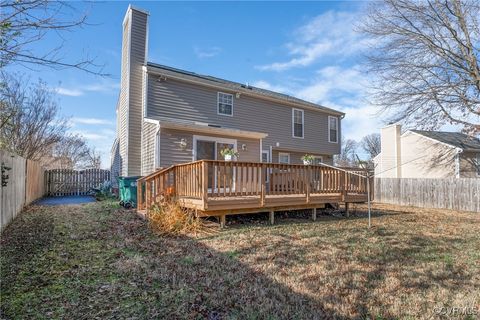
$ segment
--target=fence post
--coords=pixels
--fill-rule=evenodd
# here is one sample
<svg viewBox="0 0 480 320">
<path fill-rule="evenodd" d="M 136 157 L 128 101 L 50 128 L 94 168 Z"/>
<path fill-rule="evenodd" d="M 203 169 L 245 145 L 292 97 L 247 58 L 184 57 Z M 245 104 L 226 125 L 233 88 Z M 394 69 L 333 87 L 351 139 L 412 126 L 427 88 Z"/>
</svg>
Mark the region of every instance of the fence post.
<svg viewBox="0 0 480 320">
<path fill-rule="evenodd" d="M 261 197 L 260 201 L 261 207 L 263 207 L 265 206 L 265 202 L 266 184 L 266 169 L 264 164 L 261 164 Z"/>
<path fill-rule="evenodd" d="M 310 199 L 311 177 L 311 168 L 308 164 L 308 166 L 306 166 L 307 171 L 306 192 L 306 203 L 310 203 Z"/>
<path fill-rule="evenodd" d="M 202 183 L 202 198 L 203 206 L 204 210 L 208 208 L 208 164 L 206 161 L 202 161 L 202 178 L 203 176 Z"/>
</svg>

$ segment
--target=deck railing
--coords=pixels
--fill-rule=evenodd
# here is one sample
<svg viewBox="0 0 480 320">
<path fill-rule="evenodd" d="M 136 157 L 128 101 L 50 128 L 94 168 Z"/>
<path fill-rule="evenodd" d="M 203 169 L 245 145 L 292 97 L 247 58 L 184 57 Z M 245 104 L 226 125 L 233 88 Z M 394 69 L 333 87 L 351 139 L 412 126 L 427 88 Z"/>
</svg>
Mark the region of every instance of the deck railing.
<svg viewBox="0 0 480 320">
<path fill-rule="evenodd" d="M 138 186 L 138 208 L 142 210 L 150 207 L 164 198 L 173 197 L 200 199 L 206 204 L 209 198 L 244 197 L 258 197 L 261 205 L 265 204 L 265 197 L 272 195 L 305 195 L 307 203 L 312 195 L 319 194 L 367 194 L 367 178 L 357 171 L 350 171 L 326 165 L 303 165 L 207 160 L 201 160 L 194 162 L 176 165 L 156 172 L 139 180 Z"/>
</svg>

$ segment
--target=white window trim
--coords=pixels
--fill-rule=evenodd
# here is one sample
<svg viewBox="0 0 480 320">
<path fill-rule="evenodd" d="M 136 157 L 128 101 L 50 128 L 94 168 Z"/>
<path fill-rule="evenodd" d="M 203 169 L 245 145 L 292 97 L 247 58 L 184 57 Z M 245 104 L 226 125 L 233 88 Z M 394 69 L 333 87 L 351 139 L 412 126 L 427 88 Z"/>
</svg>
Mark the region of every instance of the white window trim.
<svg viewBox="0 0 480 320">
<path fill-rule="evenodd" d="M 219 143 L 232 144 L 234 145 L 234 149 L 237 153 L 237 140 L 233 139 L 221 138 L 217 137 L 194 135 L 193 138 L 192 158 L 194 162 L 195 161 L 197 160 L 197 151 L 196 153 L 197 147 L 197 141 L 199 140 L 206 141 L 210 141 Z M 217 155 L 216 144 L 215 145 L 215 156 Z"/>
<path fill-rule="evenodd" d="M 262 157 L 261 158 L 261 162 L 263 162 L 263 154 L 266 154 L 267 156 L 267 162 L 265 163 L 269 163 L 271 162 L 270 157 L 270 151 L 268 150 L 262 150 L 261 153 Z"/>
<path fill-rule="evenodd" d="M 285 164 L 290 164 L 290 153 L 283 152 L 279 152 L 278 155 L 278 163 Z M 287 156 L 288 158 L 288 163 L 286 163 L 280 162 L 281 156 Z"/>
<path fill-rule="evenodd" d="M 217 92 L 217 114 L 219 115 L 233 117 L 234 111 L 234 98 L 233 94 L 231 94 L 223 92 Z M 231 114 L 220 113 L 219 110 L 219 106 L 220 100 L 219 102 L 220 94 L 228 95 L 232 97 L 232 106 L 231 110 L 232 110 Z"/>
<path fill-rule="evenodd" d="M 292 137 L 295 138 L 300 139 L 304 139 L 305 124 L 304 117 L 304 110 L 302 109 L 292 108 Z M 295 111 L 300 111 L 302 114 L 302 135 L 301 137 L 295 136 L 295 129 L 294 131 L 295 125 Z"/>
<path fill-rule="evenodd" d="M 338 117 L 330 116 L 328 118 L 328 139 L 329 143 L 337 143 L 338 145 L 339 135 L 339 121 Z M 332 141 L 331 138 L 330 134 L 331 130 L 330 125 L 331 121 L 330 120 L 331 118 L 335 119 L 336 123 L 336 133 L 337 131 L 336 137 L 336 141 Z"/>
</svg>

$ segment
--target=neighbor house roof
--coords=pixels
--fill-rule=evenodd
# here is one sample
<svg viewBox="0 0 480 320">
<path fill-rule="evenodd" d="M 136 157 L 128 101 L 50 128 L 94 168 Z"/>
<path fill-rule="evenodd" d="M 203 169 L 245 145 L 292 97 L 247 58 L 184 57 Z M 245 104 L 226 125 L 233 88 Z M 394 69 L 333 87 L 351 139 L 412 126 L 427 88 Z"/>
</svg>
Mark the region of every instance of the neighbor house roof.
<svg viewBox="0 0 480 320">
<path fill-rule="evenodd" d="M 273 99 L 289 103 L 300 105 L 314 110 L 321 111 L 340 116 L 344 116 L 345 113 L 310 102 L 288 95 L 260 88 L 223 79 L 211 76 L 199 74 L 192 72 L 159 64 L 148 62 L 146 67 L 154 68 L 157 72 L 161 71 L 162 75 L 169 76 L 175 76 L 178 78 L 186 80 L 193 80 L 198 81 L 204 84 L 208 84 L 232 90 L 240 93 L 244 93 L 250 95 L 255 95 L 260 97 Z"/>
<path fill-rule="evenodd" d="M 471 150 L 480 151 L 480 139 L 458 132 L 448 132 L 434 131 L 412 130 L 408 130 L 410 131 L 438 141 L 466 151 Z"/>
</svg>

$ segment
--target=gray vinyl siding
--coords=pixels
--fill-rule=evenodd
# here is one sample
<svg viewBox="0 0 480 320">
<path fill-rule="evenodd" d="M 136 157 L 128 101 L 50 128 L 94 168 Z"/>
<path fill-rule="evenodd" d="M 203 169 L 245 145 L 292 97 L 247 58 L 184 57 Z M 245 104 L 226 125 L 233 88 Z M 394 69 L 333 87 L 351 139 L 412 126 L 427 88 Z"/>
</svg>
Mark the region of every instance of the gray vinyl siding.
<svg viewBox="0 0 480 320">
<path fill-rule="evenodd" d="M 303 160 L 301 158 L 306 154 L 303 152 L 296 152 L 277 150 L 272 150 L 272 162 L 274 163 L 278 163 L 278 154 L 281 153 L 289 153 L 290 155 L 290 163 L 293 164 L 303 164 Z M 315 156 L 321 156 L 323 159 L 323 163 L 331 165 L 333 165 L 333 159 L 332 155 L 318 154 L 308 153 Z"/>
<path fill-rule="evenodd" d="M 160 167 L 168 167 L 174 164 L 184 163 L 193 161 L 193 137 L 195 133 L 179 130 L 165 129 L 161 129 L 160 134 Z M 237 140 L 237 146 L 239 154 L 239 161 L 259 162 L 260 158 L 260 140 L 243 138 L 229 137 L 214 135 L 210 135 L 200 134 L 203 136 L 219 137 Z M 183 151 L 179 145 L 182 138 L 186 140 L 187 146 Z M 241 150 L 242 143 L 246 145 L 247 151 Z"/>
<path fill-rule="evenodd" d="M 142 106 L 143 96 L 143 72 L 142 67 L 145 63 L 147 23 L 148 16 L 144 13 L 132 9 L 130 58 L 129 99 L 129 105 L 128 124 L 129 128 L 128 147 L 128 175 L 141 175 L 141 132 L 143 116 Z"/>
<path fill-rule="evenodd" d="M 141 167 L 142 165 L 141 174 L 142 176 L 147 175 L 155 171 L 155 148 L 156 136 L 158 125 L 151 123 L 143 121 L 142 136 L 142 144 L 141 148 L 142 152 Z"/>
<path fill-rule="evenodd" d="M 243 130 L 269 133 L 268 137 L 263 140 L 263 149 L 267 149 L 271 146 L 275 147 L 278 141 L 281 148 L 305 153 L 331 155 L 340 153 L 340 143 L 328 143 L 328 114 L 298 107 L 304 111 L 304 139 L 292 138 L 292 106 L 272 102 L 243 94 L 239 98 L 235 98 L 235 93 L 227 90 L 217 90 L 196 84 L 192 84 L 170 78 L 158 81 L 158 76 L 149 74 L 147 116 L 157 116 L 197 121 Z M 217 95 L 219 91 L 234 94 L 233 116 L 217 115 Z M 339 118 L 339 132 L 337 136 L 341 137 L 341 122 Z"/>
<path fill-rule="evenodd" d="M 120 175 L 121 171 L 121 159 L 119 149 L 119 145 L 116 140 L 111 151 L 111 165 L 110 169 L 111 173 L 111 182 L 113 187 L 118 187 L 118 183 L 117 179 Z"/>
<path fill-rule="evenodd" d="M 117 137 L 119 140 L 119 154 L 121 159 L 120 168 L 120 175 L 124 176 L 127 175 L 128 149 L 128 145 L 127 141 L 128 137 L 128 106 L 129 76 L 128 63 L 129 55 L 128 51 L 129 47 L 129 33 L 130 23 L 127 22 L 123 28 L 122 45 L 121 79 L 121 86 L 117 114 L 117 118 L 118 133 Z"/>
</svg>

